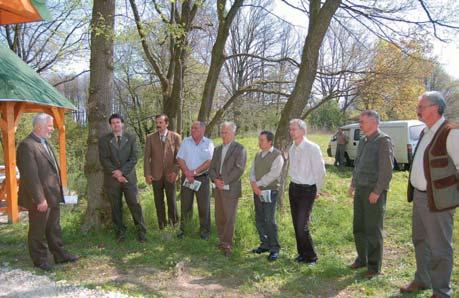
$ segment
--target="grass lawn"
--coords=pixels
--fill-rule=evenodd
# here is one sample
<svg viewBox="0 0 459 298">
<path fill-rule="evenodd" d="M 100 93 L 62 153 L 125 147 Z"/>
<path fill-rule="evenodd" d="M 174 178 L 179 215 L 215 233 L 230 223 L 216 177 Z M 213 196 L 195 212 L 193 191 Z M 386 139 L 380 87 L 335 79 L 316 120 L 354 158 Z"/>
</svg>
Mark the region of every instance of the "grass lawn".
<svg viewBox="0 0 459 298">
<path fill-rule="evenodd" d="M 233 255 L 229 258 L 222 256 L 216 248 L 217 243 L 212 205 L 212 232 L 210 241 L 199 240 L 197 213 L 194 217 L 194 224 L 185 238 L 181 240 L 174 237 L 177 231 L 173 229 L 158 232 L 152 190 L 143 183 L 142 161 L 138 163 L 139 183 L 141 187 L 141 200 L 148 229 L 148 243 L 138 244 L 132 221 L 127 210 L 125 214 L 128 224 L 128 237 L 125 243 L 118 245 L 111 230 L 82 235 L 80 225 L 85 208 L 84 200 L 76 207 L 63 206 L 61 220 L 66 248 L 82 257 L 79 263 L 59 266 L 49 275 L 56 280 L 64 280 L 92 288 L 100 287 L 105 289 L 121 291 L 135 296 L 204 297 L 222 296 L 231 297 L 245 296 L 294 297 L 316 296 L 325 297 L 380 297 L 399 296 L 398 287 L 412 279 L 415 268 L 414 254 L 411 242 L 411 204 L 407 203 L 405 197 L 408 172 L 395 172 L 388 197 L 385 221 L 385 247 L 383 265 L 383 274 L 369 281 L 363 278 L 364 271 L 352 271 L 346 267 L 355 257 L 352 230 L 352 199 L 346 195 L 351 175 L 351 169 L 339 172 L 332 166 L 333 160 L 325 156 L 329 135 L 313 135 L 309 137 L 321 146 L 327 165 L 326 182 L 312 212 L 311 229 L 319 259 L 317 265 L 312 267 L 295 263 L 296 247 L 288 200 L 277 214 L 280 242 L 282 247 L 280 260 L 272 263 L 267 262 L 266 255 L 255 255 L 248 252 L 259 244 L 255 225 L 253 201 L 248 180 L 248 171 L 258 146 L 255 136 L 238 139 L 248 149 L 249 159 L 243 181 L 243 196 L 239 202 Z M 10 266 L 43 273 L 33 268 L 26 248 L 27 222 L 14 225 L 0 225 L 0 264 L 6 263 Z M 452 283 L 454 292 L 459 296 L 459 258 L 456 253 Z M 454 241 L 457 248 L 459 242 L 459 221 L 457 216 Z M 430 290 L 406 297 L 430 297 Z"/>
</svg>

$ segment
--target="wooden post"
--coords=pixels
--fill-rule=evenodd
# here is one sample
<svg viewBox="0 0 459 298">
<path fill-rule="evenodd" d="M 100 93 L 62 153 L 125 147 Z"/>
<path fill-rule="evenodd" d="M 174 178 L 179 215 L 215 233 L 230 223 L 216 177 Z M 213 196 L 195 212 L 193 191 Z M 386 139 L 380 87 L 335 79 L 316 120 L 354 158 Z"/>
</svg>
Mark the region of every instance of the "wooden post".
<svg viewBox="0 0 459 298">
<path fill-rule="evenodd" d="M 60 174 L 63 190 L 68 189 L 67 165 L 66 158 L 66 141 L 65 128 L 64 109 L 59 109 L 54 107 L 51 108 L 55 123 L 59 131 L 59 158 Z"/>
<path fill-rule="evenodd" d="M 20 117 L 20 111 L 15 115 L 15 102 L 6 102 L 2 104 L 2 125 L 1 125 L 4 144 L 5 167 L 7 200 L 7 205 L 8 221 L 11 223 L 17 223 L 19 220 L 18 197 L 17 189 L 18 190 L 16 175 L 16 158 L 15 135 L 15 116 Z"/>
</svg>

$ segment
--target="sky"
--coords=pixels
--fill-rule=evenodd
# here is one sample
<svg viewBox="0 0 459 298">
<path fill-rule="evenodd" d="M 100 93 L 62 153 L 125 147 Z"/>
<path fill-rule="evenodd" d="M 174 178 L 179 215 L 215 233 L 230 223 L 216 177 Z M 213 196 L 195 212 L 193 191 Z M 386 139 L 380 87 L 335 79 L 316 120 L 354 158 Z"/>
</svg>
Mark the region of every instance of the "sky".
<svg viewBox="0 0 459 298">
<path fill-rule="evenodd" d="M 459 41 L 455 41 L 453 38 L 452 41 L 448 43 L 445 43 L 438 40 L 433 40 L 434 49 L 433 50 L 433 54 L 437 57 L 439 61 L 443 66 L 447 73 L 455 79 L 459 79 Z M 276 15 L 282 18 L 288 20 L 292 24 L 298 27 L 299 30 L 303 29 L 306 30 L 304 25 L 305 23 L 305 18 L 303 13 L 297 10 L 292 8 L 279 0 L 275 0 L 275 9 L 273 10 Z M 294 0 L 290 2 L 296 2 Z"/>
</svg>

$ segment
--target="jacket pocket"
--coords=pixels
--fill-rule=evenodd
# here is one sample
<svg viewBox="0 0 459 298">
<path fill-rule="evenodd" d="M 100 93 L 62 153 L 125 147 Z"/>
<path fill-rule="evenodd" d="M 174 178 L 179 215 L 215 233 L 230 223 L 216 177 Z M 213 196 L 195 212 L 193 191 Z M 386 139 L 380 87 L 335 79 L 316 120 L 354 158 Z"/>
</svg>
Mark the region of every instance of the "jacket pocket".
<svg viewBox="0 0 459 298">
<path fill-rule="evenodd" d="M 442 168 L 447 167 L 448 163 L 448 158 L 446 157 L 444 158 L 440 158 L 431 160 L 430 163 L 431 167 L 434 168 Z"/>
<path fill-rule="evenodd" d="M 439 179 L 434 181 L 434 184 L 436 188 L 440 189 L 452 186 L 458 183 L 456 176 L 457 175 L 452 175 L 447 177 Z"/>
</svg>

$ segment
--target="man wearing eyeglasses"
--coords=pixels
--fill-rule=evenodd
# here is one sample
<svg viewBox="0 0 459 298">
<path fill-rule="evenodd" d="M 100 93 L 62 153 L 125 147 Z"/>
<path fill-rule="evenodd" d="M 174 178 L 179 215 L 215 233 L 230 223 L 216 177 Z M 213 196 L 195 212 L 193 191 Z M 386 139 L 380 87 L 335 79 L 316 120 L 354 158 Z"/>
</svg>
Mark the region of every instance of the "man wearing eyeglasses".
<svg viewBox="0 0 459 298">
<path fill-rule="evenodd" d="M 459 131 L 458 127 L 447 121 L 443 115 L 446 108 L 446 103 L 441 93 L 436 91 L 429 91 L 420 96 L 417 108 L 418 118 L 427 125 L 422 133 L 415 152 L 408 183 L 408 201 L 413 202 L 412 225 L 412 239 L 415 251 L 416 264 L 417 268 L 413 281 L 399 289 L 403 293 L 410 293 L 429 288 L 433 290 L 433 297 L 452 297 L 452 291 L 450 283 L 453 263 L 453 256 L 452 239 L 455 207 L 459 205 Z"/>
</svg>

